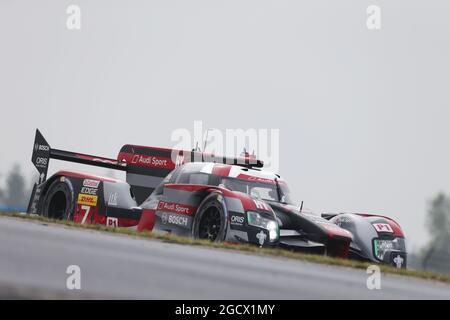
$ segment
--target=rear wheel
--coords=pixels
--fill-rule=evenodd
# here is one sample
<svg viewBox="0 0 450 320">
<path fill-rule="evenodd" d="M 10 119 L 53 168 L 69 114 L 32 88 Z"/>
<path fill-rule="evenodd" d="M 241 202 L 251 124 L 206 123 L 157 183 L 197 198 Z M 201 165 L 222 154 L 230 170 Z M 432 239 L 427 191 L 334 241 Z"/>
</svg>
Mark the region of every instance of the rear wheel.
<svg viewBox="0 0 450 320">
<path fill-rule="evenodd" d="M 201 239 L 206 239 L 212 241 L 222 241 L 225 239 L 227 226 L 226 219 L 226 209 L 222 202 L 221 195 L 213 193 L 206 197 L 201 204 L 194 220 L 194 229 L 193 227 L 194 238 Z"/>
<path fill-rule="evenodd" d="M 66 177 L 61 177 L 56 180 L 52 182 L 45 197 L 43 208 L 43 215 L 49 218 L 61 220 L 73 220 L 74 203 L 73 188 L 71 182 Z"/>
</svg>

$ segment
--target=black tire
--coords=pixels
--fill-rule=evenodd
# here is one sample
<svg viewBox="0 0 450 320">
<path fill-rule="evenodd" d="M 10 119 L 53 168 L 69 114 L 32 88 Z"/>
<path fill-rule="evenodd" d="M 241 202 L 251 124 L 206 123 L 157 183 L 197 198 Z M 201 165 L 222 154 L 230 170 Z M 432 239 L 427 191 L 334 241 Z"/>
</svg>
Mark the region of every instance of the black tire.
<svg viewBox="0 0 450 320">
<path fill-rule="evenodd" d="M 52 182 L 46 194 L 45 199 L 43 205 L 43 215 L 49 218 L 63 220 L 73 220 L 73 214 L 75 205 L 73 188 L 72 184 L 68 178 L 64 177 L 59 177 L 54 181 Z"/>
<path fill-rule="evenodd" d="M 196 239 L 207 239 L 213 241 L 221 241 L 225 240 L 228 226 L 227 219 L 228 214 L 221 195 L 217 193 L 212 193 L 205 197 L 205 198 L 200 205 L 195 217 L 193 227 L 193 237 Z"/>
</svg>

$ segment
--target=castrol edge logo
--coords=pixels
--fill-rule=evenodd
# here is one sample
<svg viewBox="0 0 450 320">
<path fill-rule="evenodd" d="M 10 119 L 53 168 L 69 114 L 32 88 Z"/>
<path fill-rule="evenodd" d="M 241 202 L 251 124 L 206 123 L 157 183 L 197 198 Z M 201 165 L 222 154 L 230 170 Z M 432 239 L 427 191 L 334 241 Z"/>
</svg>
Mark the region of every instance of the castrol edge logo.
<svg viewBox="0 0 450 320">
<path fill-rule="evenodd" d="M 98 188 L 100 181 L 96 180 L 89 179 L 85 179 L 83 182 L 83 186 L 85 187 L 94 188 Z"/>
</svg>

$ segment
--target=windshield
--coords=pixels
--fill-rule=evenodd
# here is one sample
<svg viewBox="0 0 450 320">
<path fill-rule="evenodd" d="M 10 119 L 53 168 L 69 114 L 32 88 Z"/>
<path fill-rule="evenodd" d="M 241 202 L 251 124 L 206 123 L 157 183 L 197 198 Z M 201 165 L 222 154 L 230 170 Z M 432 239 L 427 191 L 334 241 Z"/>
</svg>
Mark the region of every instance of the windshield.
<svg viewBox="0 0 450 320">
<path fill-rule="evenodd" d="M 293 204 L 293 202 L 290 196 L 290 191 L 286 183 L 284 181 L 282 182 L 277 182 L 278 187 L 280 192 L 280 201 L 278 202 L 289 204 Z"/>
<path fill-rule="evenodd" d="M 291 203 L 289 195 L 289 189 L 285 183 L 279 183 L 275 180 L 270 183 L 265 183 L 246 180 L 227 177 L 222 177 L 220 181 L 221 185 L 230 190 L 245 193 L 255 198 L 263 200 L 285 203 Z"/>
</svg>

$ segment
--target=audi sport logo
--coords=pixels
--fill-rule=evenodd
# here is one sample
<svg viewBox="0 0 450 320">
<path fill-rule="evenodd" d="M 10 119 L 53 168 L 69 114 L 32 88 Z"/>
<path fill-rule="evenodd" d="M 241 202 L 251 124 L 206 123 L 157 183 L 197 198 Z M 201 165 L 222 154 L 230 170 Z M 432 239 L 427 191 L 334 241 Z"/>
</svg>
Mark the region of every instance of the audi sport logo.
<svg viewBox="0 0 450 320">
<path fill-rule="evenodd" d="M 165 211 L 172 212 L 180 214 L 191 215 L 194 213 L 195 208 L 194 208 L 190 206 L 171 202 L 161 201 L 159 201 L 157 209 L 160 211 Z"/>
<path fill-rule="evenodd" d="M 155 156 L 150 156 L 134 155 L 131 162 L 133 164 L 139 164 L 145 166 L 152 167 L 171 168 L 170 164 L 168 159 L 159 158 Z"/>
</svg>

